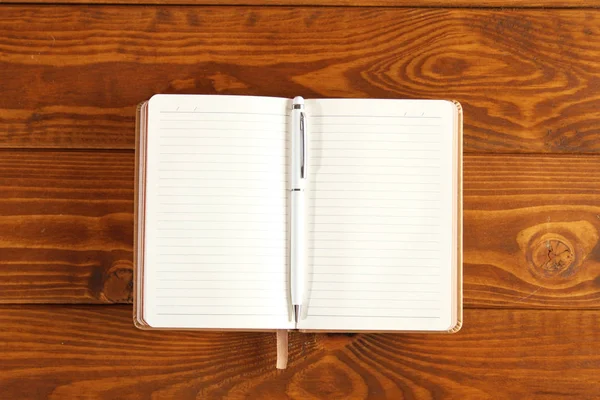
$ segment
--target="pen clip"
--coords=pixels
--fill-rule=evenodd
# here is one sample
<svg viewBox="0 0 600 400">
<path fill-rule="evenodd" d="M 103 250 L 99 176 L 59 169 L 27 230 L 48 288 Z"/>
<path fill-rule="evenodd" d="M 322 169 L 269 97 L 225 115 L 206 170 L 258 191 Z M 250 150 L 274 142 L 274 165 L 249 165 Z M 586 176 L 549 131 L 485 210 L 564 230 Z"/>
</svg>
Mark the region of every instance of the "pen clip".
<svg viewBox="0 0 600 400">
<path fill-rule="evenodd" d="M 302 140 L 301 147 L 302 153 L 300 167 L 300 179 L 304 179 L 307 172 L 306 163 L 307 145 L 306 141 L 305 124 L 305 116 L 304 112 L 300 112 L 300 126 L 301 142 Z"/>
</svg>

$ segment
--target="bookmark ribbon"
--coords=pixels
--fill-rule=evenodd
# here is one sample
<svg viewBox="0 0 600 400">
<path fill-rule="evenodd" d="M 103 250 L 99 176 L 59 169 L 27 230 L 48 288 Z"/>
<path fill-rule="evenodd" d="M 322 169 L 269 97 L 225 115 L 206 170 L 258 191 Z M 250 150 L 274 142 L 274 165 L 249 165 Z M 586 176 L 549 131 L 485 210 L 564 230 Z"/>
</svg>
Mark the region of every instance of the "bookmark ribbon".
<svg viewBox="0 0 600 400">
<path fill-rule="evenodd" d="M 288 360 L 288 334 L 287 330 L 277 330 L 276 333 L 277 352 L 276 369 L 286 369 Z"/>
</svg>

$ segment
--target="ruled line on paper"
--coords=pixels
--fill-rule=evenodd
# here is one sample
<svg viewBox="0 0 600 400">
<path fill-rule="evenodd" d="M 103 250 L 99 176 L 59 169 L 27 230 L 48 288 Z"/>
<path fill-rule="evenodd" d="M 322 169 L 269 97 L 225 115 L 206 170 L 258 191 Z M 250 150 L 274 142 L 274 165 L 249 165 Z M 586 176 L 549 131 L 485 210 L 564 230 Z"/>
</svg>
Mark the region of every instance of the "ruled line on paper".
<svg viewBox="0 0 600 400">
<path fill-rule="evenodd" d="M 232 286 L 218 286 L 212 285 L 206 288 L 202 288 L 202 293 L 208 293 L 217 292 L 221 294 L 233 292 L 234 293 L 246 292 L 250 291 L 255 293 L 257 288 L 256 287 L 248 288 L 243 288 Z M 191 293 L 195 294 L 199 293 L 197 286 L 191 287 L 184 287 L 160 286 L 155 289 L 158 290 L 180 290 L 180 292 L 165 292 L 163 293 L 172 294 Z M 280 291 L 279 287 L 270 287 L 265 289 L 259 288 L 261 293 L 268 294 L 279 293 Z"/>
<path fill-rule="evenodd" d="M 362 156 L 336 156 L 332 158 L 339 159 L 372 159 Z M 423 157 L 403 157 L 402 160 L 431 160 L 431 158 Z M 377 155 L 376 160 L 387 159 L 397 159 L 397 157 L 386 157 L 378 156 Z M 320 159 L 320 157 L 309 157 L 310 160 Z M 198 153 L 191 153 L 194 154 L 200 154 Z"/>
<path fill-rule="evenodd" d="M 350 212 L 342 213 L 322 213 L 320 217 L 329 217 L 333 218 L 342 217 L 351 217 L 374 218 L 399 218 L 423 220 L 432 219 L 437 219 L 437 216 L 423 215 L 401 215 L 392 213 L 390 209 L 387 214 L 382 212 L 378 214 L 365 213 L 359 214 Z M 413 225 L 424 226 L 432 226 L 432 224 L 424 224 L 420 223 Z M 360 210 L 360 208 L 357 208 L 353 210 Z M 333 211 L 331 208 L 329 212 Z"/>
<path fill-rule="evenodd" d="M 231 279 L 191 279 L 187 278 L 185 279 L 161 279 L 161 281 L 166 282 L 231 282 Z M 263 279 L 244 279 L 245 282 L 272 282 L 272 280 L 268 279 L 267 280 Z"/>
<path fill-rule="evenodd" d="M 377 290 L 376 292 L 372 291 L 356 290 L 351 291 L 356 294 L 367 293 L 399 293 L 399 290 Z M 439 291 L 418 291 L 402 289 L 402 294 L 409 293 L 433 294 L 439 294 Z M 343 292 L 347 293 L 350 292 L 346 289 L 322 289 L 317 292 Z M 313 289 L 311 292 L 315 292 Z M 361 297 L 356 297 L 359 298 Z"/>
<path fill-rule="evenodd" d="M 349 248 L 331 247 L 308 247 L 307 250 L 348 250 L 349 252 L 353 251 L 368 250 L 373 250 L 382 251 L 391 250 L 389 251 L 396 250 L 408 250 L 416 252 L 423 251 L 423 252 L 434 253 L 440 252 L 441 250 L 433 248 L 420 249 L 416 249 L 411 247 L 402 247 L 380 248 L 381 247 L 373 248 L 369 248 L 353 247 Z M 189 246 L 192 247 L 194 246 Z"/>
<path fill-rule="evenodd" d="M 335 122 L 331 123 L 332 122 L 326 123 L 316 123 L 312 122 L 310 126 L 367 126 L 371 127 L 375 126 L 398 127 L 409 127 L 407 126 L 416 127 L 439 127 L 439 124 L 411 124 L 389 123 L 339 123 Z M 369 132 L 364 132 L 367 133 Z"/>
<path fill-rule="evenodd" d="M 163 164 L 171 164 L 175 163 L 180 164 L 187 164 L 191 163 L 195 165 L 208 164 L 223 164 L 223 161 L 193 161 L 171 160 L 162 160 L 158 163 Z M 287 164 L 277 164 L 270 162 L 260 162 L 244 161 L 244 165 L 248 164 L 255 165 L 268 165 L 274 167 L 283 167 Z"/>
<path fill-rule="evenodd" d="M 198 145 L 194 144 L 161 144 L 161 147 L 200 147 L 205 148 L 216 147 L 225 149 L 234 148 L 259 148 L 264 150 L 268 149 L 269 150 L 277 149 L 282 150 L 288 150 L 288 147 L 284 146 L 273 146 L 251 145 L 239 145 L 233 144 L 221 145 L 199 144 Z"/>
<path fill-rule="evenodd" d="M 408 274 L 396 273 L 381 273 L 377 274 L 373 273 L 367 273 L 361 272 L 361 276 L 437 276 L 437 274 L 418 274 L 412 273 Z M 342 272 L 314 272 L 308 274 L 310 275 L 345 275 L 345 272 L 341 271 Z M 433 267 L 435 268 L 430 268 L 433 269 L 438 269 L 438 267 Z M 394 268 L 396 267 L 391 267 Z"/>
<path fill-rule="evenodd" d="M 230 131 L 251 132 L 265 132 L 264 128 L 257 129 L 241 128 L 234 128 L 230 127 L 222 128 L 209 127 L 204 129 L 207 131 L 225 131 L 232 132 Z M 162 130 L 177 131 L 199 131 L 202 129 L 199 127 L 163 127 Z M 287 133 L 284 131 L 277 131 L 273 132 L 283 136 Z M 196 137 L 202 137 L 200 134 Z M 164 139 L 169 137 L 167 136 L 162 138 Z M 191 122 L 193 121 L 188 121 Z"/>
<path fill-rule="evenodd" d="M 426 207 L 408 208 L 403 207 L 381 206 L 364 206 L 310 206 L 307 208 L 320 208 L 318 209 L 329 208 L 341 209 L 347 208 L 353 210 L 379 210 L 383 209 L 392 210 L 415 211 L 420 210 L 430 211 L 439 210 L 439 208 Z M 434 216 L 429 216 L 425 218 L 437 218 Z M 369 216 L 373 216 L 370 213 Z"/>
<path fill-rule="evenodd" d="M 437 300 L 424 299 L 408 298 L 403 299 L 386 299 L 383 301 L 390 302 L 401 302 L 399 303 L 408 302 L 412 302 L 410 303 L 417 302 L 437 302 Z M 334 300 L 338 301 L 351 300 L 358 300 L 353 297 L 320 297 L 310 296 L 311 301 L 324 300 Z M 365 300 L 370 301 L 376 300 L 375 301 L 383 300 L 378 298 L 367 298 L 363 297 L 357 301 Z"/>
<path fill-rule="evenodd" d="M 398 193 L 398 190 L 394 190 L 384 189 L 377 190 L 373 189 L 375 190 L 369 190 L 369 193 L 373 193 L 377 192 L 379 193 L 383 192 L 388 193 Z M 364 192 L 364 190 L 358 189 L 339 189 L 334 191 L 338 192 Z M 440 191 L 438 190 L 418 190 L 418 193 L 440 193 Z M 331 182 L 323 182 L 322 186 L 327 187 L 331 187 Z M 415 200 L 417 201 L 421 199 L 409 199 L 411 200 Z M 436 199 L 434 200 L 438 200 L 440 199 Z"/>
<path fill-rule="evenodd" d="M 220 202 L 216 204 L 210 204 L 194 202 L 194 203 L 187 202 L 183 203 L 179 202 L 175 203 L 165 202 L 160 204 L 165 205 L 200 205 L 208 206 L 206 205 L 230 206 L 264 206 L 269 207 L 273 205 L 277 205 L 279 204 L 275 202 L 271 203 L 248 203 L 244 204 L 234 203 L 222 203 Z M 174 197 L 179 197 L 177 196 L 171 196 Z"/>
<path fill-rule="evenodd" d="M 317 143 L 320 141 L 338 141 L 332 138 L 336 135 L 341 135 L 345 138 L 354 135 L 363 135 L 361 136 L 370 135 L 369 141 L 377 142 L 375 135 L 378 136 L 383 135 L 389 140 L 390 137 L 400 137 L 409 135 L 413 135 L 421 137 L 426 136 L 435 136 L 439 137 L 439 133 L 435 132 L 415 132 L 411 131 L 407 132 L 396 131 L 390 132 L 381 132 L 355 131 L 351 131 L 347 128 L 339 131 L 324 130 L 322 131 L 312 129 L 310 133 L 312 134 L 310 141 Z M 323 138 L 326 133 L 327 138 Z M 364 136 L 361 140 L 365 141 Z"/>
<path fill-rule="evenodd" d="M 382 185 L 390 184 L 393 185 L 408 185 L 413 184 L 434 186 L 439 184 L 439 182 L 418 182 L 407 180 L 378 180 L 374 183 Z M 346 175 L 344 178 L 348 178 L 349 179 L 334 180 L 336 179 L 325 179 L 321 180 L 321 184 L 325 185 L 329 183 L 333 184 L 338 183 L 350 183 L 354 185 L 360 185 L 365 183 L 369 183 L 368 180 L 362 179 L 352 179 Z M 437 191 L 429 191 L 429 193 L 440 193 Z M 347 190 L 352 190 L 351 188 Z"/>
<path fill-rule="evenodd" d="M 199 289 L 206 290 L 217 290 L 221 292 L 224 291 L 231 291 L 236 292 L 240 290 L 252 290 L 254 291 L 258 289 L 254 288 L 241 288 L 233 286 L 217 286 L 211 285 L 210 287 L 204 288 Z M 199 287 L 184 287 L 178 286 L 174 287 L 170 286 L 164 286 L 160 287 L 157 287 L 156 290 L 190 290 L 197 291 Z"/>
<path fill-rule="evenodd" d="M 288 116 L 291 114 L 273 113 L 266 113 L 244 112 L 222 111 L 173 111 L 161 110 L 160 113 L 163 114 L 217 114 L 240 115 L 253 115 L 276 116 Z"/>
<path fill-rule="evenodd" d="M 351 284 L 358 283 L 371 285 L 388 284 L 401 285 L 399 284 L 406 285 L 415 285 L 420 284 L 418 285 L 427 284 L 422 282 L 416 281 L 411 281 L 393 282 L 390 280 L 384 282 L 374 281 L 360 282 L 349 280 L 333 280 L 315 279 L 306 281 L 310 283 L 335 284 Z M 420 277 L 425 277 L 430 276 L 428 277 L 439 276 L 437 275 L 421 275 L 411 274 L 407 276 Z M 404 274 L 403 277 L 408 275 Z M 394 275 L 396 276 L 400 276 L 402 275 Z M 251 281 L 256 281 L 254 280 L 248 280 Z M 362 276 L 362 272 L 360 275 Z"/>
<path fill-rule="evenodd" d="M 210 193 L 210 194 L 205 193 L 201 193 L 175 194 L 177 195 L 166 193 L 159 193 L 158 196 L 162 196 L 185 197 L 223 197 L 223 195 L 221 194 Z M 228 193 L 226 198 L 233 197 L 250 197 L 257 198 L 255 197 L 265 198 L 264 192 L 260 192 L 260 195 L 249 195 L 243 194 L 237 195 Z M 269 200 L 275 199 L 280 200 L 287 197 L 281 196 L 275 197 L 269 196 Z M 285 193 L 286 189 L 285 188 L 281 190 Z M 192 172 L 194 171 L 189 171 Z"/>
<path fill-rule="evenodd" d="M 360 309 L 383 310 L 434 310 L 439 311 L 439 307 L 431 308 L 433 307 L 375 307 L 353 306 L 337 306 L 334 308 L 347 309 Z M 317 306 L 311 305 L 310 307 L 313 309 L 329 309 L 333 307 L 327 306 Z"/>
<path fill-rule="evenodd" d="M 179 139 L 188 139 L 192 138 L 199 139 L 222 139 L 226 138 L 231 139 L 239 139 L 237 138 L 249 139 L 247 135 L 227 136 L 222 134 L 218 136 L 208 136 L 204 134 L 200 137 L 196 134 L 191 135 L 181 136 L 171 135 L 160 138 L 164 140 Z M 268 140 L 270 141 L 278 137 L 277 136 L 273 137 L 263 136 L 256 136 L 252 135 L 252 140 Z M 288 143 L 290 139 L 287 139 L 287 133 L 283 133 L 286 135 L 286 143 Z M 197 129 L 189 129 L 192 130 L 197 131 Z"/>
<path fill-rule="evenodd" d="M 285 179 L 273 179 L 270 175 L 267 179 L 263 178 L 243 178 L 245 179 L 237 178 L 232 178 L 220 177 L 213 180 L 221 181 L 231 181 L 254 182 L 266 182 L 271 184 L 276 183 L 285 183 L 288 181 Z M 193 178 L 187 177 L 170 177 L 166 178 L 158 178 L 164 180 L 198 180 Z"/>
<path fill-rule="evenodd" d="M 189 253 L 184 254 L 174 253 L 157 253 L 158 256 L 168 256 L 179 255 L 188 256 L 192 255 L 195 256 L 225 256 L 230 257 L 232 256 L 231 252 L 211 253 Z M 272 257 L 280 259 L 284 256 L 277 254 L 240 254 L 238 253 L 234 256 L 243 257 L 254 257 L 252 256 L 263 258 Z M 198 263 L 203 263 L 199 261 Z M 209 261 L 205 263 L 210 263 Z"/>
<path fill-rule="evenodd" d="M 161 231 L 218 231 L 229 231 L 233 232 L 242 231 L 258 231 L 267 232 L 284 233 L 287 231 L 274 231 L 271 229 L 255 229 L 227 228 L 219 229 L 187 228 L 161 228 Z M 171 222 L 173 221 L 167 220 L 162 220 L 162 222 Z"/>
<path fill-rule="evenodd" d="M 272 296 L 241 296 L 237 297 L 233 296 L 220 296 L 222 297 L 216 296 L 160 296 L 160 295 L 156 298 L 173 299 L 229 299 L 233 298 L 252 299 L 272 299 Z M 283 298 L 280 300 L 287 300 L 287 298 Z"/>
<path fill-rule="evenodd" d="M 368 115 L 346 114 L 309 114 L 310 118 L 336 118 L 340 117 L 347 118 L 375 118 L 379 119 L 384 118 L 410 119 L 440 119 L 443 117 L 435 116 L 418 116 L 396 115 Z"/>
<path fill-rule="evenodd" d="M 265 263 L 263 262 L 245 262 L 247 261 L 241 262 L 218 262 L 212 261 L 206 264 L 213 265 L 244 265 L 263 266 L 264 268 Z M 197 262 L 184 262 L 179 261 L 175 262 L 171 262 L 170 264 L 175 265 L 202 265 L 201 263 Z"/>
<path fill-rule="evenodd" d="M 285 186 L 273 188 L 271 185 L 263 186 L 249 186 L 245 188 L 237 186 L 211 186 L 211 187 L 199 185 L 190 186 L 186 185 L 160 185 L 160 187 L 165 188 L 173 188 L 192 189 L 194 188 L 213 189 L 265 189 L 278 190 L 285 189 Z"/>
<path fill-rule="evenodd" d="M 350 234 L 362 233 L 375 234 L 382 234 L 389 235 L 391 232 L 379 231 L 373 231 L 357 230 L 351 231 L 344 229 L 343 232 Z M 393 232 L 397 234 L 424 235 L 436 235 L 440 233 L 436 232 L 408 232 L 402 231 L 404 232 Z M 336 234 L 340 232 L 339 230 L 326 231 L 313 229 L 314 230 L 308 230 L 309 233 L 331 233 Z M 335 225 L 334 223 L 330 225 Z"/>
<path fill-rule="evenodd" d="M 437 282 L 413 282 L 409 281 L 399 282 L 369 282 L 365 281 L 363 282 L 355 280 L 335 281 L 313 281 L 313 290 L 322 290 L 333 287 L 346 289 L 351 291 L 361 287 L 363 290 L 375 292 L 382 287 L 392 287 L 397 290 L 401 291 L 406 287 L 412 287 L 427 290 L 437 287 Z M 357 274 L 357 278 L 361 278 L 361 274 Z"/>
<path fill-rule="evenodd" d="M 359 143 L 364 143 L 364 139 L 330 139 L 332 138 L 324 139 L 317 139 L 313 138 L 310 143 L 333 143 L 337 142 L 352 143 L 356 142 Z M 419 141 L 413 140 L 409 141 L 405 140 L 404 141 L 400 140 L 377 140 L 376 143 L 389 143 L 387 144 L 396 143 L 409 143 L 432 144 L 439 144 L 439 141 Z M 314 147 L 315 150 L 321 147 Z M 424 135 L 423 133 L 414 135 Z M 313 134 L 316 132 L 312 132 Z"/>
<path fill-rule="evenodd" d="M 219 248 L 226 248 L 230 249 L 239 248 L 266 249 L 281 249 L 282 246 L 266 246 L 246 245 L 242 245 L 232 244 L 230 245 L 210 245 L 210 249 Z M 157 247 L 176 248 L 197 248 L 201 246 L 195 245 L 177 245 L 165 244 L 167 245 L 158 244 Z"/>
<path fill-rule="evenodd" d="M 223 273 L 227 274 L 234 273 L 255 273 L 247 270 L 204 270 L 200 271 L 180 270 L 158 270 L 157 273 L 192 273 L 190 274 L 199 273 Z M 264 271 L 264 270 L 259 273 L 264 274 L 285 274 L 285 271 Z M 263 265 L 261 264 L 253 264 L 256 265 Z"/>
<path fill-rule="evenodd" d="M 333 256 L 329 255 L 325 256 L 320 256 L 310 255 L 307 257 L 311 258 L 315 258 L 319 257 L 324 258 L 341 258 L 345 259 L 349 258 L 356 259 L 396 259 L 399 257 L 389 256 L 368 256 L 370 257 L 362 256 Z M 438 258 L 424 257 L 412 257 L 409 259 L 414 260 L 438 260 Z M 348 250 L 346 249 L 339 249 L 342 250 Z"/>
<path fill-rule="evenodd" d="M 320 314 L 310 313 L 310 317 L 327 317 L 329 318 L 333 317 L 346 318 L 367 318 L 365 319 L 374 318 L 395 318 L 418 319 L 438 319 L 441 317 L 435 316 L 417 316 L 395 315 L 385 315 L 381 316 L 373 315 L 357 315 L 335 314 Z"/>
<path fill-rule="evenodd" d="M 356 150 L 365 151 L 375 151 L 387 153 L 396 152 L 400 151 L 399 149 L 395 149 L 390 147 L 385 148 L 385 147 L 381 148 L 365 147 L 361 148 L 353 147 L 336 147 L 335 150 L 338 151 L 358 151 Z M 430 149 L 415 148 L 413 149 L 401 149 L 402 152 L 409 153 L 415 151 L 426 153 L 436 153 L 441 150 L 435 149 L 434 150 Z M 308 150 L 311 151 L 321 150 L 323 147 L 316 148 L 318 147 L 309 147 Z M 404 159 L 416 159 L 411 157 L 407 157 Z M 358 158 L 358 156 L 354 158 Z"/>
<path fill-rule="evenodd" d="M 182 316 L 205 316 L 209 315 L 214 316 L 229 316 L 227 317 L 236 316 L 243 316 L 247 317 L 258 316 L 273 316 L 288 317 L 288 314 L 259 313 L 252 313 L 250 314 L 246 313 L 242 314 L 238 313 L 229 313 L 225 314 L 221 313 L 220 314 L 214 313 L 160 313 L 160 312 L 156 315 L 171 316 L 179 315 Z"/>
<path fill-rule="evenodd" d="M 160 211 L 159 214 L 175 214 L 198 215 L 255 215 L 267 215 L 276 217 L 279 216 L 287 216 L 287 213 L 280 213 L 274 214 L 276 213 L 262 212 L 219 212 L 209 211 L 205 212 L 199 211 Z M 240 220 L 236 222 L 241 222 Z"/>
<path fill-rule="evenodd" d="M 416 226 L 421 227 L 426 226 L 433 227 L 439 225 L 433 224 L 418 224 L 390 223 L 363 223 L 363 225 L 382 226 L 409 226 L 413 227 Z M 341 222 L 308 222 L 308 225 L 318 226 L 319 225 L 357 225 L 357 223 Z M 329 215 L 320 215 L 324 216 L 331 217 Z"/>
<path fill-rule="evenodd" d="M 369 164 L 367 165 L 363 165 L 363 167 L 374 168 L 383 168 L 381 169 L 388 168 L 421 168 L 419 169 L 432 168 L 439 169 L 441 165 L 419 165 L 415 164 L 413 165 L 400 165 L 378 164 Z M 320 165 L 319 168 L 342 167 L 354 167 L 358 166 L 354 163 L 344 164 L 331 164 L 331 159 L 326 165 Z M 404 161 L 403 159 L 399 159 L 395 161 Z M 389 158 L 389 160 L 394 160 L 393 158 Z"/>
<path fill-rule="evenodd" d="M 411 198 L 385 197 L 383 198 L 379 196 L 373 196 L 371 197 L 357 197 L 357 199 L 362 200 L 383 200 L 381 201 L 390 200 L 398 200 L 402 201 L 407 200 L 412 200 L 421 202 L 424 201 L 435 201 L 439 203 L 440 199 L 435 199 Z M 346 197 L 326 197 L 320 196 L 316 197 L 312 196 L 308 196 L 309 199 L 314 200 L 333 200 L 346 199 Z M 320 193 L 327 192 L 332 192 L 336 193 L 339 191 L 333 191 L 321 190 Z"/>
<path fill-rule="evenodd" d="M 391 193 L 398 194 L 398 191 L 390 190 L 372 190 L 367 193 L 370 194 L 376 194 L 369 197 L 364 196 L 365 192 L 360 190 L 352 189 L 339 189 L 335 190 L 325 189 L 321 189 L 317 195 L 318 197 L 309 196 L 310 199 L 319 200 L 328 200 L 339 199 L 339 197 L 323 197 L 322 195 L 326 192 L 329 196 L 343 192 L 352 192 L 356 193 L 356 198 L 362 200 L 389 200 L 434 201 L 441 201 L 439 197 L 435 198 L 427 197 L 380 197 L 384 193 Z M 440 193 L 435 191 L 427 192 L 428 193 Z M 406 192 L 401 194 L 407 195 Z M 341 198 L 348 198 L 345 196 Z M 326 187 L 328 185 L 322 185 Z"/>
<path fill-rule="evenodd" d="M 438 173 L 434 174 L 427 174 L 421 173 L 409 174 L 387 173 L 384 172 L 380 173 L 367 173 L 363 172 L 355 173 L 357 172 L 352 172 L 351 176 L 355 177 L 356 176 L 385 176 L 416 177 L 438 177 L 439 175 Z M 320 176 L 334 175 L 337 176 L 348 176 L 348 173 L 340 172 L 325 172 L 321 170 L 317 172 L 309 172 L 309 176 L 316 176 L 317 174 Z"/>
<path fill-rule="evenodd" d="M 247 232 L 266 232 L 270 233 L 274 230 L 266 229 L 213 229 L 209 230 L 197 229 L 187 229 L 189 228 L 178 229 L 165 227 L 161 227 L 161 231 L 166 232 L 180 231 L 183 232 L 206 232 L 204 236 L 191 233 L 186 233 L 179 236 L 175 236 L 172 234 L 165 236 L 158 236 L 156 237 L 165 239 L 172 238 L 192 238 L 196 239 L 203 238 L 213 238 L 217 239 L 226 238 L 239 238 L 231 233 L 242 232 L 240 238 L 252 238 Z M 270 238 L 272 235 L 262 235 L 255 239 L 261 239 Z M 276 231 L 276 233 L 285 233 L 285 231 Z M 283 243 L 287 243 L 287 239 L 282 239 Z"/>
<path fill-rule="evenodd" d="M 388 240 L 370 239 L 372 240 L 366 239 L 360 239 L 361 244 L 362 242 L 389 243 L 431 243 L 436 244 L 440 241 L 430 240 L 404 240 L 406 239 L 398 240 Z M 322 239 L 318 239 L 318 242 L 346 242 L 355 243 L 358 241 L 355 239 L 324 239 L 320 238 Z"/>
<path fill-rule="evenodd" d="M 344 263 L 339 264 L 335 264 L 330 262 L 325 263 L 320 265 L 321 268 L 332 267 L 355 267 L 367 269 L 376 267 L 377 268 L 382 268 L 405 269 L 412 269 L 416 268 L 423 269 L 439 269 L 439 265 L 403 265 L 399 264 L 389 265 L 374 265 L 375 261 L 369 265 L 361 264 L 355 265 Z M 389 259 L 397 259 L 393 257 Z"/>
<path fill-rule="evenodd" d="M 246 304 L 217 304 L 205 305 L 183 304 L 161 304 L 157 307 L 170 307 L 187 308 L 192 307 L 196 308 L 209 307 L 214 308 L 212 307 L 217 307 L 248 308 L 270 308 L 270 305 L 264 305 L 256 304 L 252 305 Z"/>
<path fill-rule="evenodd" d="M 253 155 L 257 155 L 259 154 L 247 153 L 233 153 L 229 154 L 213 152 L 161 152 L 158 154 L 165 155 L 179 155 L 177 156 L 185 155 L 217 155 L 221 156 L 226 155 L 238 156 Z M 288 155 L 277 155 L 269 154 L 264 156 L 266 158 L 273 159 L 277 159 L 286 158 Z"/>
<path fill-rule="evenodd" d="M 207 122 L 228 123 L 226 124 L 239 122 L 244 123 L 248 123 L 271 124 L 283 124 L 283 125 L 287 124 L 287 120 L 280 121 L 258 120 L 249 120 L 229 119 L 225 120 L 221 119 L 160 119 L 160 122 Z"/>
</svg>

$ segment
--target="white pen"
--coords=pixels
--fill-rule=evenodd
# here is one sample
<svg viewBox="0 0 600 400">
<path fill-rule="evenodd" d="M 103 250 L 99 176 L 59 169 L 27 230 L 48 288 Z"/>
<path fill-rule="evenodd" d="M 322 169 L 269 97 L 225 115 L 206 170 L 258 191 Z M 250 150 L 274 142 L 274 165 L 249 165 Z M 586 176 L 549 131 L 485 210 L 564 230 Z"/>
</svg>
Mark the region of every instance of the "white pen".
<svg viewBox="0 0 600 400">
<path fill-rule="evenodd" d="M 292 109 L 291 166 L 290 186 L 291 206 L 291 252 L 290 257 L 291 279 L 291 298 L 296 322 L 298 322 L 304 292 L 305 274 L 307 262 L 306 253 L 306 221 L 305 192 L 307 180 L 307 153 L 308 143 L 306 121 L 304 110 L 304 99 L 296 96 L 293 101 Z"/>
</svg>

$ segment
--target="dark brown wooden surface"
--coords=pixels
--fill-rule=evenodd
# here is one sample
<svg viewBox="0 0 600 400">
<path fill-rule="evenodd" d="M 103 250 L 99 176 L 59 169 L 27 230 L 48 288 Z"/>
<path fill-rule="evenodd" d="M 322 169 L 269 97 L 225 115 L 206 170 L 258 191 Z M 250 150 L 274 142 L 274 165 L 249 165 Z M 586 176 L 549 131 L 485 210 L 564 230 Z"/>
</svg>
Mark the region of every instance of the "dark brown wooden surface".
<svg viewBox="0 0 600 400">
<path fill-rule="evenodd" d="M 158 4 L 181 5 L 231 5 L 240 6 L 244 5 L 275 6 L 352 6 L 356 7 L 365 6 L 395 7 L 476 7 L 480 8 L 489 7 L 505 7 L 528 8 L 553 7 L 566 8 L 599 8 L 600 0 L 478 0 L 57 0 L 2 0 L 6 3 L 29 3 L 52 4 Z"/>
<path fill-rule="evenodd" d="M 132 152 L 106 152 L 0 151 L 0 267 L 0 302 L 41 303 L 131 302 L 133 226 L 133 194 L 134 156 Z"/>
<path fill-rule="evenodd" d="M 600 11 L 597 0 L 583 4 L 566 0 L 422 1 L 419 6 L 524 7 L 520 9 L 364 7 L 264 7 L 260 5 L 415 5 L 414 0 L 310 0 L 266 2 L 259 0 L 227 0 L 257 5 L 253 7 L 50 5 L 0 4 L 0 304 L 0 399 L 292 398 L 303 399 L 365 398 L 378 399 L 594 399 L 600 397 L 600 333 L 600 155 Z M 273 333 L 143 332 L 132 327 L 131 306 L 108 304 L 131 302 L 134 114 L 136 104 L 157 92 L 246 94 L 279 96 L 449 98 L 460 100 L 465 110 L 464 221 L 464 274 L 465 322 L 462 331 L 453 336 L 382 334 L 332 335 L 292 334 L 289 370 L 276 372 Z M 95 303 L 74 306 L 63 303 Z"/>
<path fill-rule="evenodd" d="M 318 97 L 366 97 L 447 98 L 459 100 L 465 109 L 465 152 L 488 152 L 597 153 L 600 149 L 600 13 L 589 9 L 522 10 L 367 8 L 191 7 L 3 6 L 0 16 L 0 72 L 11 79 L 1 79 L 0 116 L 0 147 L 134 149 L 134 106 L 155 93 L 215 93 Z"/>
<path fill-rule="evenodd" d="M 299 399 L 463 399 L 597 399 L 600 395 L 597 374 L 600 361 L 600 311 L 466 310 L 464 330 L 454 335 L 396 334 L 290 334 L 290 360 L 287 371 L 275 371 L 275 335 L 271 333 L 205 333 L 173 331 L 153 332 L 136 330 L 131 323 L 131 306 L 6 306 L 0 308 L 0 340 L 3 359 L 0 365 L 0 399 L 67 399 L 82 398 L 105 399 L 210 399 L 214 398 Z"/>
</svg>

